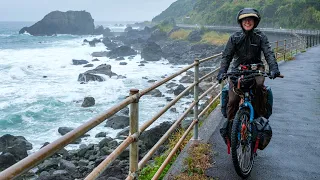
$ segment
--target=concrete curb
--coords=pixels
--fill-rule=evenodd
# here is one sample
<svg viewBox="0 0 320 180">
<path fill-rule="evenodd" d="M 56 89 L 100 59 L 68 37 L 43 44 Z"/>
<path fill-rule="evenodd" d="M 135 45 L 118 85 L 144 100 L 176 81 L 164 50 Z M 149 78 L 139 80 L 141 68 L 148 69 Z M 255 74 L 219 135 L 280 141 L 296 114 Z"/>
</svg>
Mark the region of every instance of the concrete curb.
<svg viewBox="0 0 320 180">
<path fill-rule="evenodd" d="M 221 121 L 226 119 L 222 116 L 220 109 L 220 105 L 218 105 L 210 114 L 207 119 L 204 120 L 202 125 L 199 129 L 199 140 L 203 143 L 208 143 L 210 138 L 215 131 L 219 129 L 218 126 L 221 122 Z M 174 162 L 164 178 L 162 179 L 167 180 L 173 180 L 175 176 L 181 172 L 183 167 L 183 162 L 186 157 L 188 157 L 188 152 L 187 152 L 191 145 L 195 142 L 194 140 L 190 140 L 186 146 L 179 155 L 175 162 Z"/>
</svg>

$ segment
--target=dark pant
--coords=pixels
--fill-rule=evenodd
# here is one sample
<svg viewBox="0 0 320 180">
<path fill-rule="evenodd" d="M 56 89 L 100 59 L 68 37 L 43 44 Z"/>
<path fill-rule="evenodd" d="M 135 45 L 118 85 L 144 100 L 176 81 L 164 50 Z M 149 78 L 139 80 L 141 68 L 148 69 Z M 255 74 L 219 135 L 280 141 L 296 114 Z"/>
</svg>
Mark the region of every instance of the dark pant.
<svg viewBox="0 0 320 180">
<path fill-rule="evenodd" d="M 257 76 L 256 78 L 255 76 L 256 84 L 253 90 L 254 96 L 253 101 L 252 99 L 252 104 L 254 108 L 256 113 L 260 116 L 265 116 L 267 112 L 266 107 L 266 103 L 267 99 L 266 94 L 267 96 L 266 90 L 264 86 L 265 77 L 261 76 Z M 240 98 L 233 90 L 233 84 L 229 79 L 229 89 L 228 94 L 229 98 L 227 106 L 227 119 L 230 120 L 234 119 L 236 113 L 239 108 Z"/>
</svg>

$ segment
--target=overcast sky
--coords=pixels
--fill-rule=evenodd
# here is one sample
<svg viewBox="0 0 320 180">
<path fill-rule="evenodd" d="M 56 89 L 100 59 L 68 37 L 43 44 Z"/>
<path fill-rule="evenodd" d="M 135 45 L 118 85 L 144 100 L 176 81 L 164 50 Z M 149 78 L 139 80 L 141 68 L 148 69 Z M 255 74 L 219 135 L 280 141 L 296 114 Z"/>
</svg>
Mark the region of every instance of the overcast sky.
<svg viewBox="0 0 320 180">
<path fill-rule="evenodd" d="M 0 0 L 0 21 L 38 21 L 42 19 L 45 15 L 52 11 L 57 10 L 63 11 L 72 10 L 85 10 L 90 13 L 95 21 L 138 21 L 151 20 L 155 16 L 159 14 L 177 0 Z"/>
</svg>

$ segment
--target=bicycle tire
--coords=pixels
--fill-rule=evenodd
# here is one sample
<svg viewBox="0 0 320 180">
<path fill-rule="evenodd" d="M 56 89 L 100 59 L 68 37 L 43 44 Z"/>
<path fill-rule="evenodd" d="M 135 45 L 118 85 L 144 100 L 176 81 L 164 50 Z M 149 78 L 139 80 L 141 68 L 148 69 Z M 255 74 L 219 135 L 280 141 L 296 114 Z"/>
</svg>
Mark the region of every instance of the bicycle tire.
<svg viewBox="0 0 320 180">
<path fill-rule="evenodd" d="M 252 140 L 245 147 L 245 151 L 246 151 L 244 155 L 247 154 L 245 158 L 244 156 L 243 159 L 245 159 L 240 162 L 239 155 L 242 155 L 241 154 L 243 150 L 242 145 L 240 145 L 239 138 L 240 128 L 242 124 L 242 121 L 247 121 L 250 125 L 250 116 L 249 109 L 245 108 L 239 110 L 238 111 L 233 122 L 231 136 L 231 151 L 233 164 L 236 172 L 239 176 L 243 178 L 247 178 L 250 174 L 253 167 L 254 158 L 253 151 L 253 145 L 254 147 Z M 240 163 L 245 163 L 246 163 L 246 168 L 242 167 L 244 165 Z M 245 161 L 249 158 L 249 162 Z M 239 153 L 239 148 L 241 152 Z M 242 118 L 246 118 L 247 119 L 242 119 Z"/>
</svg>

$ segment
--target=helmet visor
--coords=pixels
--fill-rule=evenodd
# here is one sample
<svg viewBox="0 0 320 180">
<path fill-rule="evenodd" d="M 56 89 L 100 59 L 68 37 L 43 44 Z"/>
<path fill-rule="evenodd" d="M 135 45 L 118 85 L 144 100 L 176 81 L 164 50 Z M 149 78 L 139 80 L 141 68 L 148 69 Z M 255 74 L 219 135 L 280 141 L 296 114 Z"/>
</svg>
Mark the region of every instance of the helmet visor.
<svg viewBox="0 0 320 180">
<path fill-rule="evenodd" d="M 241 20 L 247 17 L 252 17 L 259 18 L 257 14 L 249 13 L 251 14 L 241 14 L 238 19 L 239 20 Z"/>
</svg>

